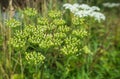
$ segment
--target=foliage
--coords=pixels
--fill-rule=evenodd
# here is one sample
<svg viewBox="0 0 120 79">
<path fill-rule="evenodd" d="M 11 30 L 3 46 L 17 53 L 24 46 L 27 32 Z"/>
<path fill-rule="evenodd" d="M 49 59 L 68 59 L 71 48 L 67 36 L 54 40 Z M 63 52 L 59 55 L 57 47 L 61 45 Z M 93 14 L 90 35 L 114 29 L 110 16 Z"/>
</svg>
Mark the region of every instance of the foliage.
<svg viewBox="0 0 120 79">
<path fill-rule="evenodd" d="M 119 26 L 119 19 L 116 20 L 117 16 L 115 13 L 111 14 L 106 14 L 106 19 L 104 23 L 97 22 L 94 18 L 95 17 L 84 17 L 74 16 L 75 13 L 70 12 L 72 11 L 66 10 L 52 10 L 48 11 L 47 15 L 43 17 L 43 16 L 39 15 L 39 12 L 34 8 L 27 8 L 23 10 L 20 10 L 20 15 L 18 19 L 10 19 L 5 21 L 5 26 L 0 26 L 0 79 L 119 79 L 120 77 L 120 61 L 119 63 L 120 58 L 119 54 L 120 50 L 119 49 L 120 45 L 119 38 L 119 31 L 117 26 Z M 88 6 L 89 8 L 100 9 L 97 7 L 93 7 Z M 113 27 L 113 23 L 117 23 L 115 28 Z M 114 33 L 113 30 L 116 28 L 118 30 Z M 74 2 L 76 1 L 69 0 L 70 3 Z M 101 3 L 103 0 L 99 1 L 96 2 Z M 110 17 L 114 15 L 115 18 Z M 67 2 L 67 0 L 64 1 Z"/>
</svg>

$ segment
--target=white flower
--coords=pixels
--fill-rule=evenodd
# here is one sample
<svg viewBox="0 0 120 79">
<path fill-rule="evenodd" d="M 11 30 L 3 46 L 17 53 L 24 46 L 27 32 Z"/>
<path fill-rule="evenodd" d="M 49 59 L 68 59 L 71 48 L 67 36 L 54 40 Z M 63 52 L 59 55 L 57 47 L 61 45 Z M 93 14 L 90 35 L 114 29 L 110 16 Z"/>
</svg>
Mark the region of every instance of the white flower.
<svg viewBox="0 0 120 79">
<path fill-rule="evenodd" d="M 112 3 L 106 2 L 108 3 L 103 3 L 103 6 L 106 7 L 111 8 L 115 7 L 119 7 L 120 5 L 120 3 Z"/>
<path fill-rule="evenodd" d="M 91 10 L 96 11 L 94 10 L 99 11 L 100 11 L 100 8 L 95 6 L 93 6 L 92 5 Z"/>
<path fill-rule="evenodd" d="M 80 10 L 75 7 L 73 5 L 70 9 L 71 12 L 74 13 Z"/>
<path fill-rule="evenodd" d="M 73 4 L 74 7 L 79 8 L 79 4 L 77 3 Z"/>
<path fill-rule="evenodd" d="M 102 13 L 98 12 L 94 12 L 90 13 L 90 16 L 95 18 L 95 21 L 96 19 L 99 23 L 101 20 L 105 20 L 105 17 Z"/>
<path fill-rule="evenodd" d="M 77 12 L 76 11 L 75 16 L 81 17 L 79 18 L 84 17 L 90 16 L 89 15 L 91 11 L 87 10 L 89 11 L 83 10 L 81 10 Z"/>
<path fill-rule="evenodd" d="M 71 4 L 67 3 L 62 6 L 65 7 L 65 9 L 69 9 L 73 6 Z"/>
<path fill-rule="evenodd" d="M 86 4 L 82 4 L 78 6 L 80 7 L 78 8 L 85 10 L 89 10 L 90 8 L 91 7 Z"/>
<path fill-rule="evenodd" d="M 67 3 L 62 6 L 66 8 L 64 9 L 68 9 L 73 13 L 74 13 L 78 11 L 77 4 L 74 5 L 74 6 L 68 3 Z"/>
<path fill-rule="evenodd" d="M 86 4 L 82 4 L 80 5 L 76 3 L 72 5 L 68 3 L 66 4 L 65 4 L 62 6 L 66 8 L 64 9 L 69 9 L 71 13 L 72 12 L 75 16 L 81 17 L 79 18 L 86 17 L 94 17 L 96 21 L 97 20 L 99 23 L 101 20 L 105 20 L 105 18 L 104 14 L 103 14 L 99 12 L 96 11 L 100 11 L 100 8 L 96 6 L 94 6 L 90 7 L 90 6 Z"/>
</svg>

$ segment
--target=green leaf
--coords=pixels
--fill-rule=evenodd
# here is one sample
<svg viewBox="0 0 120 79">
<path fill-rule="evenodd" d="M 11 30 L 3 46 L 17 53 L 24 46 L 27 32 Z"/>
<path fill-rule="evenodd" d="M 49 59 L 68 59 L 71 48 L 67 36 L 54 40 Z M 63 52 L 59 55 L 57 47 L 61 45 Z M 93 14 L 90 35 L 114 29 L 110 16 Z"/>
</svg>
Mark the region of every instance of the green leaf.
<svg viewBox="0 0 120 79">
<path fill-rule="evenodd" d="M 62 70 L 64 70 L 64 67 L 60 62 L 56 61 L 56 63 L 57 67 L 61 69 Z"/>
</svg>

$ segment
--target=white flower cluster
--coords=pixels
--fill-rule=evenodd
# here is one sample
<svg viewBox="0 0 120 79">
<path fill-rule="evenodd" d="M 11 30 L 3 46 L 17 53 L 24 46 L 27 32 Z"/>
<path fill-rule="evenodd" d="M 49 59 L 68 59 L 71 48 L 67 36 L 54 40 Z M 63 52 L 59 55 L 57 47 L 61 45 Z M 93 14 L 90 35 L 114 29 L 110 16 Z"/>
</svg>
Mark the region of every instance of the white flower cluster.
<svg viewBox="0 0 120 79">
<path fill-rule="evenodd" d="M 90 7 L 90 6 L 86 4 L 82 4 L 80 5 L 76 3 L 72 5 L 72 4 L 67 3 L 62 6 L 66 8 L 64 9 L 69 9 L 71 13 L 72 12 L 75 16 L 79 16 L 80 18 L 90 16 L 90 17 L 94 17 L 96 21 L 97 20 L 99 23 L 101 20 L 105 20 L 105 18 L 104 14 L 103 14 L 97 11 L 101 11 L 99 10 L 101 9 L 95 6 Z"/>
<path fill-rule="evenodd" d="M 111 8 L 115 7 L 119 7 L 120 5 L 120 3 L 112 3 L 106 2 L 108 3 L 103 3 L 103 6 L 106 7 Z"/>
</svg>

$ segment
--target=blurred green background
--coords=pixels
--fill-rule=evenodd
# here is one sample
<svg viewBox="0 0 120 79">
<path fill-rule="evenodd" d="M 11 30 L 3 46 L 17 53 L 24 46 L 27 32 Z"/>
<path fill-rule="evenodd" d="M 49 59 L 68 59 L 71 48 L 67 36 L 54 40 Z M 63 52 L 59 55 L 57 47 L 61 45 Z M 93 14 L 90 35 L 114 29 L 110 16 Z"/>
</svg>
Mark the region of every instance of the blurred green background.
<svg viewBox="0 0 120 79">
<path fill-rule="evenodd" d="M 109 2 L 112 3 L 120 3 L 120 0 L 0 0 L 0 79 L 120 79 L 120 6 L 111 8 L 105 7 L 104 8 L 103 3 Z M 63 19 L 64 17 L 66 21 L 67 20 L 69 26 L 71 24 L 69 20 L 69 19 L 73 18 L 72 16 L 68 16 L 66 15 L 70 13 L 68 12 L 65 16 L 63 6 L 66 3 L 70 3 L 72 4 L 76 3 L 83 4 L 88 4 L 91 6 L 96 6 L 100 7 L 102 13 L 106 16 L 106 20 L 104 22 L 100 23 L 93 23 L 90 21 L 88 21 L 92 24 L 89 25 L 90 27 L 91 36 L 88 41 L 90 46 L 90 50 L 94 53 L 94 55 L 85 57 L 85 62 L 89 63 L 81 66 L 81 63 L 74 63 L 77 60 L 74 57 L 68 60 L 75 64 L 73 64 L 73 65 L 73 70 L 66 75 L 62 72 L 58 72 L 59 68 L 62 70 L 65 70 L 64 65 L 60 63 L 62 62 L 56 64 L 58 68 L 58 69 L 53 67 L 49 68 L 50 63 L 47 63 L 47 67 L 44 66 L 43 69 L 45 69 L 45 72 L 41 71 L 42 69 L 43 68 L 38 68 L 31 66 L 33 65 L 27 66 L 23 66 L 24 63 L 21 64 L 22 57 L 18 53 L 18 55 L 15 54 L 16 50 L 12 50 L 8 43 L 12 34 L 11 35 L 13 29 L 11 29 L 5 25 L 5 19 L 9 19 L 14 18 L 21 22 L 22 26 L 16 29 L 21 29 L 26 25 L 30 23 L 35 23 L 37 17 L 45 17 L 47 16 L 49 11 L 54 10 L 58 10 L 63 11 Z M 37 9 L 38 15 L 34 17 L 21 16 L 22 12 L 28 7 Z M 80 64 L 80 70 L 77 70 L 77 66 L 78 68 Z M 27 69 L 23 71 L 22 72 L 22 68 Z M 33 72 L 33 71 L 37 71 L 38 72 Z M 90 61 L 92 58 L 92 62 Z M 68 70 L 72 68 L 68 68 Z M 45 77 L 40 77 L 43 76 Z"/>
</svg>

